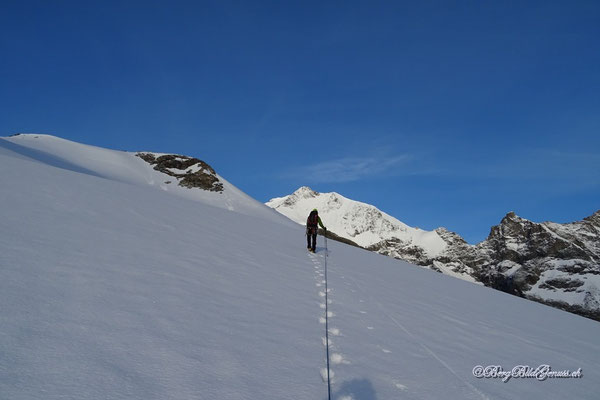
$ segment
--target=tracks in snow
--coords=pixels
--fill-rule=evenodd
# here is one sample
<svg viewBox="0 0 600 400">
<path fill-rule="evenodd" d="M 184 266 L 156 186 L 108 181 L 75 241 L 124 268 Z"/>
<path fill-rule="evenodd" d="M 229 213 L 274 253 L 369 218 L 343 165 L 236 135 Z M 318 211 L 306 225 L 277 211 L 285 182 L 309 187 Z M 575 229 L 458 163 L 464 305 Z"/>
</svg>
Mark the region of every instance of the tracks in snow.
<svg viewBox="0 0 600 400">
<path fill-rule="evenodd" d="M 437 354 L 429 347 L 417 336 L 412 333 L 409 329 L 396 318 L 387 312 L 385 308 L 381 302 L 374 298 L 371 294 L 366 292 L 356 280 L 349 276 L 347 277 L 350 282 L 345 282 L 352 293 L 359 292 L 361 297 L 368 299 L 371 303 L 375 304 L 383 316 L 390 320 L 396 326 L 421 347 L 424 352 L 439 363 L 457 379 L 470 389 L 472 393 L 483 400 L 489 400 L 489 397 L 482 392 L 460 375 Z M 394 386 L 400 390 L 408 390 L 406 386 L 397 382 L 393 382 Z M 346 275 L 339 274 L 339 271 L 335 268 L 330 268 L 330 271 L 337 272 L 340 276 L 342 280 L 346 280 Z M 378 346 L 383 353 L 389 354 L 391 351 L 381 346 Z M 374 330 L 374 326 L 367 326 L 367 330 Z M 358 310 L 362 314 L 367 314 L 366 311 Z M 359 300 L 360 303 L 364 303 L 364 300 Z M 355 289 L 350 288 L 354 286 Z"/>
<path fill-rule="evenodd" d="M 341 336 L 341 332 L 338 328 L 330 327 L 328 322 L 336 315 L 333 311 L 329 311 L 329 306 L 333 303 L 329 297 L 333 289 L 327 287 L 326 275 L 323 256 L 308 253 L 312 262 L 314 270 L 315 285 L 318 290 L 320 312 L 319 313 L 319 323 L 326 325 L 326 336 L 322 336 L 322 342 L 328 355 L 329 361 L 328 367 L 320 368 L 320 374 L 323 381 L 328 383 L 328 378 L 331 383 L 334 382 L 334 373 L 332 365 L 347 364 L 350 362 L 340 353 L 335 351 L 335 346 L 331 337 Z"/>
<path fill-rule="evenodd" d="M 342 282 L 350 292 L 359 296 L 359 303 L 365 303 L 365 299 L 376 306 L 380 313 L 420 347 L 427 356 L 432 358 L 458 380 L 479 399 L 490 400 L 487 396 L 459 374 L 417 336 L 410 331 L 404 324 L 386 310 L 382 303 L 364 290 L 360 284 L 350 276 L 343 274 L 335 267 L 330 266 L 329 270 L 339 276 Z M 331 298 L 333 290 L 330 286 L 326 287 L 323 255 L 309 253 L 309 257 L 313 266 L 315 283 L 319 300 L 319 323 L 324 324 L 331 323 L 332 319 L 335 320 L 336 314 L 328 308 L 335 302 Z M 329 377 L 332 384 L 336 382 L 335 377 L 334 367 L 340 367 L 345 364 L 352 364 L 340 350 L 338 341 L 343 335 L 341 330 L 330 325 L 328 327 L 329 341 L 324 335 L 321 340 L 325 348 L 328 342 L 330 359 Z M 396 380 L 389 382 L 396 390 L 405 391 L 410 389 Z M 325 366 L 319 370 L 321 378 L 326 384 L 328 371 Z M 392 351 L 388 349 L 383 344 L 377 346 L 381 352 L 387 355 L 391 355 Z M 370 331 L 374 331 L 377 327 L 369 325 L 365 328 Z M 339 399 L 352 400 L 352 396 L 343 396 Z M 358 309 L 359 314 L 368 314 L 365 310 Z M 327 319 L 325 314 L 327 309 Z"/>
</svg>

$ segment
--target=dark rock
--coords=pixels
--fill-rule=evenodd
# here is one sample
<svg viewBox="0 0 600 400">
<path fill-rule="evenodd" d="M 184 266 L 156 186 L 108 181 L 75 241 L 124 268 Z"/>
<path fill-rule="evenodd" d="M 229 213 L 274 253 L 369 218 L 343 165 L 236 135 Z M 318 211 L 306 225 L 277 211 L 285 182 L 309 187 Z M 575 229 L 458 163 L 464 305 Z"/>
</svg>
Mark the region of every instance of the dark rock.
<svg viewBox="0 0 600 400">
<path fill-rule="evenodd" d="M 538 287 L 545 289 L 552 289 L 561 288 L 566 290 L 564 291 L 573 291 L 580 286 L 585 285 L 583 281 L 575 279 L 570 279 L 559 278 L 555 279 L 548 279 Z"/>
<path fill-rule="evenodd" d="M 214 169 L 209 165 L 200 159 L 179 155 L 164 155 L 157 157 L 151 153 L 138 153 L 136 155 L 148 163 L 154 165 L 154 169 L 170 176 L 177 178 L 180 186 L 188 188 L 198 188 L 215 192 L 223 192 L 223 185 L 219 180 Z M 193 166 L 197 171 L 193 172 L 192 169 Z M 177 172 L 173 170 L 182 171 Z"/>
<path fill-rule="evenodd" d="M 361 248 L 363 248 L 351 240 L 348 239 L 340 236 L 331 231 L 328 230 L 326 231 L 320 228 L 318 230 L 318 234 L 326 237 L 329 239 L 333 240 L 350 245 L 356 247 Z"/>
</svg>

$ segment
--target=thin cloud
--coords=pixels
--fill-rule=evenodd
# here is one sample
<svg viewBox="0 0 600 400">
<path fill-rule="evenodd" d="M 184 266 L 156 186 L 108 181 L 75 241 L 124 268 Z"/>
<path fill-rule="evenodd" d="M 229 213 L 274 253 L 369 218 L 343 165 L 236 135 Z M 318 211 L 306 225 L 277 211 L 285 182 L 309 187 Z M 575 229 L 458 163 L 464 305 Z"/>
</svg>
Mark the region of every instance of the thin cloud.
<svg viewBox="0 0 600 400">
<path fill-rule="evenodd" d="M 339 183 L 357 181 L 368 177 L 394 174 L 401 166 L 405 165 L 411 161 L 413 157 L 409 155 L 402 155 L 393 157 L 350 157 L 317 163 L 307 166 L 294 169 L 284 174 L 284 178 L 295 177 L 310 177 L 312 182 L 319 183 Z"/>
</svg>

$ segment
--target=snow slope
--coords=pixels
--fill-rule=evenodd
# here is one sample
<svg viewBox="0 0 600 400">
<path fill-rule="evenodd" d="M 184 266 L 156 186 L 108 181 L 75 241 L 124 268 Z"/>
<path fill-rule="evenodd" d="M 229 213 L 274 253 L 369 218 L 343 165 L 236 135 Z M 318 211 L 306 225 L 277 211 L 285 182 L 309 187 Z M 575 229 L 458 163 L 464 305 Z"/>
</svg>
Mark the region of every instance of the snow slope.
<svg viewBox="0 0 600 400">
<path fill-rule="evenodd" d="M 302 229 L 241 194 L 231 210 L 216 193 L 173 195 L 147 182 L 134 164 L 131 177 L 120 168 L 112 175 L 107 174 L 125 153 L 87 147 L 83 156 L 73 143 L 50 137 L 39 137 L 34 147 L 0 137 L 0 399 L 327 399 L 327 391 L 320 375 L 325 364 L 323 312 L 323 248 L 315 255 L 306 254 Z M 597 356 L 600 352 L 600 325 L 594 321 L 335 242 L 329 242 L 330 328 L 334 399 L 592 399 L 600 389 Z M 476 379 L 471 372 L 475 365 L 500 365 L 507 369 L 524 364 L 536 367 L 543 363 L 557 370 L 583 368 L 583 379 L 512 379 L 505 384 L 498 379 Z M 95 166 L 87 160 L 97 157 Z M 64 152 L 63 146 L 75 146 Z"/>
</svg>

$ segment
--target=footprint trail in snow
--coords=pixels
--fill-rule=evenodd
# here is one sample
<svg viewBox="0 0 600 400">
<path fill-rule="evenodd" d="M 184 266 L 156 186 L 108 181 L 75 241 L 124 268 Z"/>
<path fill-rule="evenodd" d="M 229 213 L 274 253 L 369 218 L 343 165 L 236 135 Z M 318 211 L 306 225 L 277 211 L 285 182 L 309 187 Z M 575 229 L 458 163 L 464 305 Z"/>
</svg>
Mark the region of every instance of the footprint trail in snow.
<svg viewBox="0 0 600 400">
<path fill-rule="evenodd" d="M 315 273 L 315 285 L 318 290 L 317 293 L 319 297 L 319 323 L 328 326 L 328 335 L 322 337 L 322 343 L 326 350 L 328 345 L 329 355 L 329 377 L 328 374 L 328 369 L 325 367 L 320 368 L 320 375 L 324 383 L 329 380 L 334 383 L 335 374 L 332 367 L 334 365 L 338 366 L 351 363 L 346 359 L 344 355 L 340 353 L 332 341 L 331 337 L 338 337 L 343 335 L 338 328 L 330 327 L 331 320 L 335 317 L 335 313 L 329 309 L 328 305 L 331 305 L 333 301 L 330 297 L 333 292 L 326 281 L 325 276 L 324 256 L 308 254 L 313 264 Z"/>
</svg>

